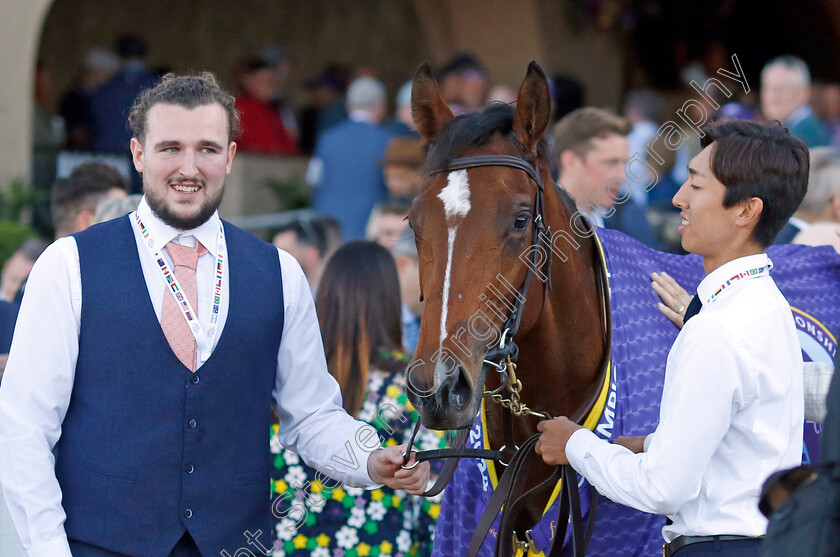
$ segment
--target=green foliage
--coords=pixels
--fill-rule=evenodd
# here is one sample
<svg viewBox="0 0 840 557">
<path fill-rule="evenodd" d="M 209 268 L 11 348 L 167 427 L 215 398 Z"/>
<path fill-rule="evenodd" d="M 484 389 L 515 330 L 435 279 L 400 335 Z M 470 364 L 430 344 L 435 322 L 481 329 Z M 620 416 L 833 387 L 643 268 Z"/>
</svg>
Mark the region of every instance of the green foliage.
<svg viewBox="0 0 840 557">
<path fill-rule="evenodd" d="M 8 188 L 0 188 L 0 219 L 18 221 L 25 209 L 31 210 L 35 207 L 49 203 L 47 192 L 40 190 L 36 190 L 20 180 L 15 180 L 9 184 Z"/>
<path fill-rule="evenodd" d="M 285 179 L 272 179 L 267 181 L 266 184 L 276 196 L 281 206 L 281 210 L 290 210 L 307 208 L 311 206 L 311 189 L 300 175 L 294 174 Z"/>
<path fill-rule="evenodd" d="M 6 220 L 0 220 L 0 268 L 11 255 L 22 245 L 24 241 L 37 235 L 34 230 L 17 222 Z"/>
</svg>

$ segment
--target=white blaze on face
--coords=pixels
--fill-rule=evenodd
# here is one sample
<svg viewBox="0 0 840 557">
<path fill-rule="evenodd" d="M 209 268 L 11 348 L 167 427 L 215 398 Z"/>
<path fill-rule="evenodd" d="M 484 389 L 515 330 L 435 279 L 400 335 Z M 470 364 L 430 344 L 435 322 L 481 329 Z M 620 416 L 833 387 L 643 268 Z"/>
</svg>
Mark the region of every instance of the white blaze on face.
<svg viewBox="0 0 840 557">
<path fill-rule="evenodd" d="M 442 299 L 440 345 L 441 349 L 447 334 L 446 324 L 448 312 L 451 271 L 454 244 L 459 223 L 468 213 L 471 207 L 469 199 L 470 195 L 468 175 L 466 170 L 459 170 L 448 173 L 447 184 L 437 196 L 443 203 L 448 226 L 448 255 L 443 288 Z"/>
</svg>

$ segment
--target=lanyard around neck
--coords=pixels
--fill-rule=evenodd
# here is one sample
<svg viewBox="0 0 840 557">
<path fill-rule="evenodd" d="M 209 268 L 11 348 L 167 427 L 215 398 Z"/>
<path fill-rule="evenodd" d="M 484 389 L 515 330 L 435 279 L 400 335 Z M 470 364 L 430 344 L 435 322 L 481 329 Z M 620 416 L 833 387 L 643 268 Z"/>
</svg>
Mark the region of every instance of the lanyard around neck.
<svg viewBox="0 0 840 557">
<path fill-rule="evenodd" d="M 217 327 L 222 294 L 225 250 L 224 231 L 220 222 L 217 238 L 216 252 L 217 254 L 214 272 L 215 283 L 213 296 L 210 302 L 210 325 L 205 333 L 199 322 L 198 316 L 180 285 L 174 272 L 170 270 L 161 250 L 162 246 L 151 234 L 142 221 L 138 211 L 134 211 L 135 220 L 146 247 L 154 259 L 168 289 L 174 299 L 195 339 L 199 357 L 198 365 L 202 364 L 210 357 L 217 332 Z"/>
<path fill-rule="evenodd" d="M 723 291 L 737 282 L 746 279 L 755 278 L 769 273 L 769 271 L 772 267 L 772 263 L 768 262 L 768 264 L 758 267 L 738 272 L 721 284 L 719 288 L 704 301 L 703 302 L 703 306 L 717 299 Z"/>
</svg>

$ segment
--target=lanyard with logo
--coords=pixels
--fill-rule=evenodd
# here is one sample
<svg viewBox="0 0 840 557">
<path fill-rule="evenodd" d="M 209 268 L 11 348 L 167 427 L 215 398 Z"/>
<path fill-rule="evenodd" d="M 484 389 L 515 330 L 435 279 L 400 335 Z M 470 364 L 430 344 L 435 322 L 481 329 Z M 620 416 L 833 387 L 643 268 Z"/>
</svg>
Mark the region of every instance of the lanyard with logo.
<svg viewBox="0 0 840 557">
<path fill-rule="evenodd" d="M 141 220 L 139 212 L 135 211 L 135 220 L 141 235 L 147 248 L 152 255 L 167 286 L 181 312 L 195 339 L 199 355 L 199 365 L 203 364 L 210 356 L 217 332 L 217 328 L 222 291 L 225 250 L 223 227 L 220 223 L 217 239 L 217 259 L 214 272 L 215 280 L 214 294 L 211 302 L 210 325 L 205 333 L 199 322 L 198 316 L 180 285 L 174 272 L 170 270 L 162 253 L 160 244 L 152 236 Z"/>
<path fill-rule="evenodd" d="M 740 280 L 758 277 L 770 272 L 768 271 L 773 267 L 772 263 L 768 259 L 768 264 L 763 266 L 739 272 L 725 281 L 704 303 L 704 305 L 713 301 L 727 288 Z"/>
</svg>

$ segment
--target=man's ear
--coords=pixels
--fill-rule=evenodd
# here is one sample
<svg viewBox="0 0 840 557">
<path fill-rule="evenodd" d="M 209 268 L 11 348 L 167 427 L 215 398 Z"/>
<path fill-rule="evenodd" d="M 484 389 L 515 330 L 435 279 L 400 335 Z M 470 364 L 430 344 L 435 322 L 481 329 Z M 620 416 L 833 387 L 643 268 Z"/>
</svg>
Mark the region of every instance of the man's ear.
<svg viewBox="0 0 840 557">
<path fill-rule="evenodd" d="M 740 208 L 736 220 L 736 225 L 744 227 L 747 226 L 754 228 L 758 222 L 758 221 L 763 210 L 763 201 L 757 197 L 753 197 L 744 201 L 739 204 Z"/>
<path fill-rule="evenodd" d="M 130 142 L 130 149 L 135 169 L 139 173 L 143 173 L 143 147 L 139 140 L 133 137 Z"/>
<path fill-rule="evenodd" d="M 575 165 L 580 163 L 581 159 L 574 150 L 568 149 L 560 153 L 559 160 L 561 167 L 561 175 L 564 170 L 567 170 Z"/>
<path fill-rule="evenodd" d="M 74 222 L 74 232 L 80 232 L 88 228 L 93 225 L 94 221 L 94 214 L 87 210 L 81 210 L 76 216 Z"/>
<path fill-rule="evenodd" d="M 832 221 L 836 222 L 840 222 L 840 194 L 838 194 L 833 196 L 829 204 L 830 213 L 830 217 Z"/>
</svg>

